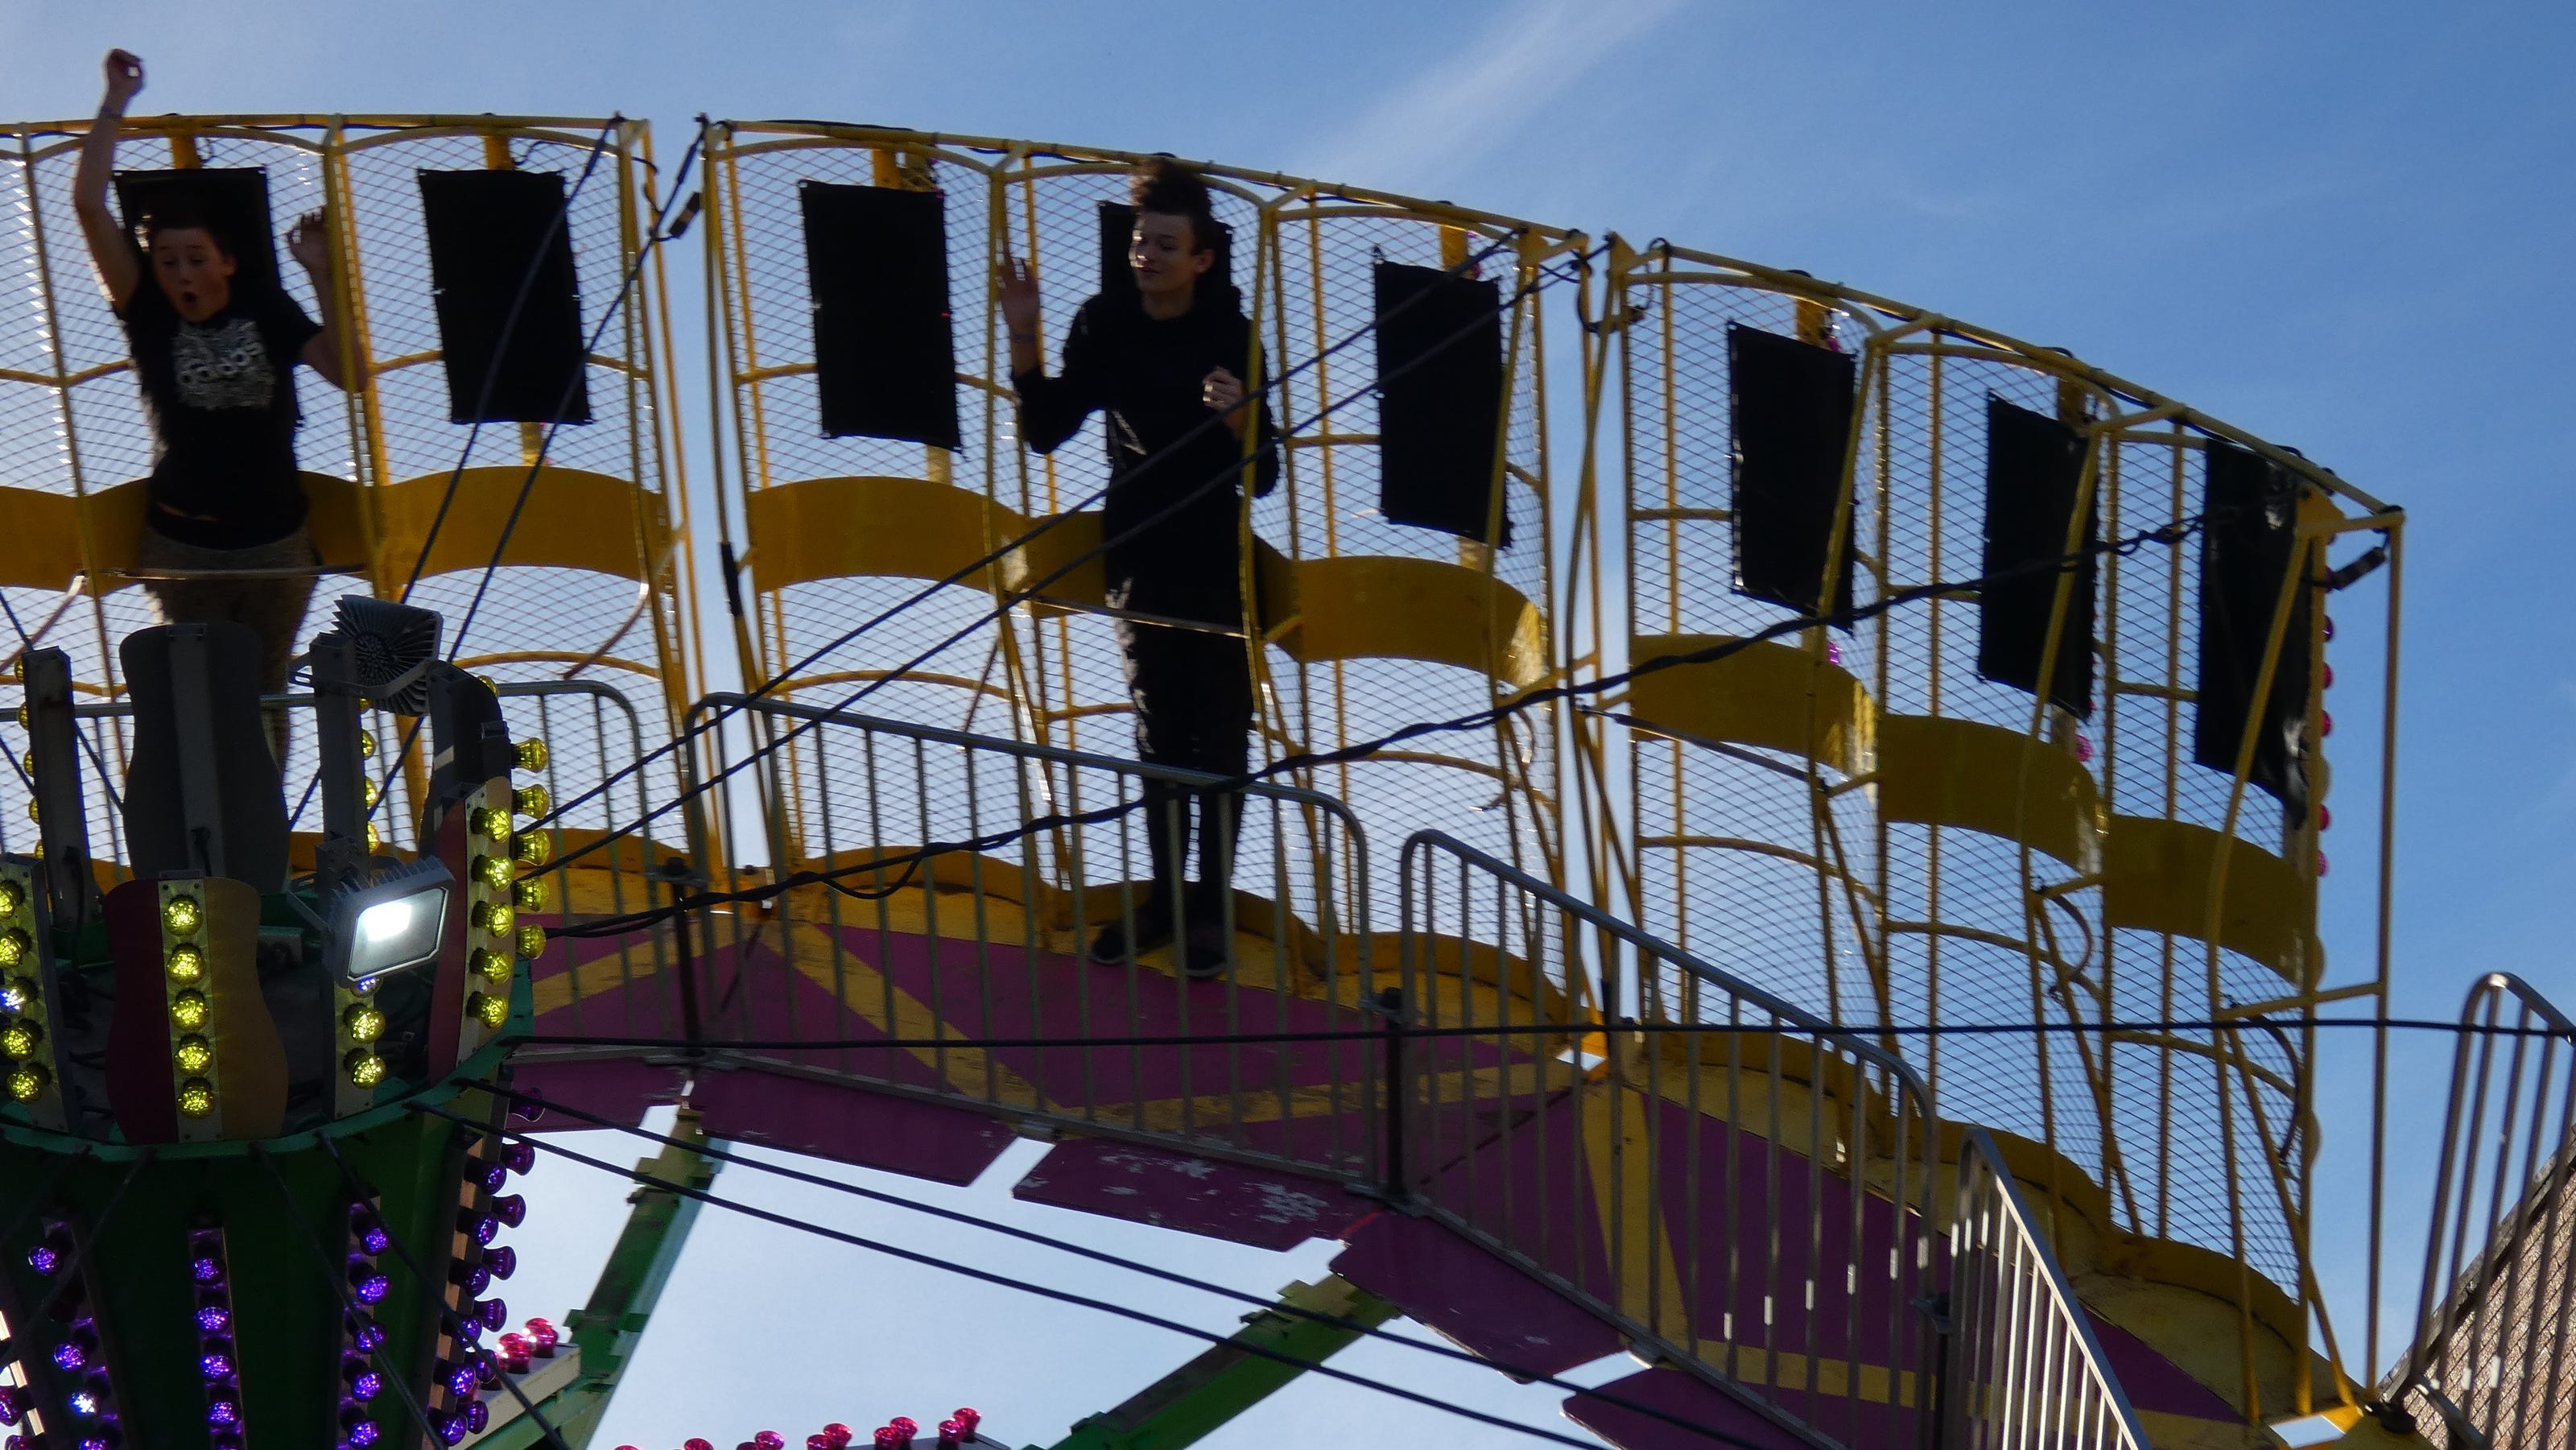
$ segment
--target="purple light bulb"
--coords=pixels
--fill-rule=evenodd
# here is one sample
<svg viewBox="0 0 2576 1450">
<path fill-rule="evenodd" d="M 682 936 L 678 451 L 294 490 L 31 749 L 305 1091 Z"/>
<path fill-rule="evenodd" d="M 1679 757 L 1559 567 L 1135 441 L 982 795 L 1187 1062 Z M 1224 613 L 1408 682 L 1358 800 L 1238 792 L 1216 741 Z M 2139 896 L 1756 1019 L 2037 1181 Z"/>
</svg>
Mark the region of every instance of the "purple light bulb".
<svg viewBox="0 0 2576 1450">
<path fill-rule="evenodd" d="M 484 1265 L 492 1278 L 506 1280 L 514 1274 L 517 1261 L 515 1249 L 508 1246 L 495 1246 L 485 1254 Z"/>
<path fill-rule="evenodd" d="M 478 1399 L 466 1407 L 464 1412 L 469 1432 L 480 1434 L 489 1424 L 490 1414 L 489 1407 Z"/>
<path fill-rule="evenodd" d="M 490 1210 L 504 1225 L 514 1228 L 521 1226 L 524 1221 L 526 1210 L 525 1197 L 518 1195 L 505 1195 L 493 1199 Z"/>
<path fill-rule="evenodd" d="M 536 1150 L 532 1144 L 521 1142 L 510 1145 L 503 1150 L 502 1161 L 511 1173 L 522 1175 L 531 1173 L 536 1157 Z"/>
</svg>

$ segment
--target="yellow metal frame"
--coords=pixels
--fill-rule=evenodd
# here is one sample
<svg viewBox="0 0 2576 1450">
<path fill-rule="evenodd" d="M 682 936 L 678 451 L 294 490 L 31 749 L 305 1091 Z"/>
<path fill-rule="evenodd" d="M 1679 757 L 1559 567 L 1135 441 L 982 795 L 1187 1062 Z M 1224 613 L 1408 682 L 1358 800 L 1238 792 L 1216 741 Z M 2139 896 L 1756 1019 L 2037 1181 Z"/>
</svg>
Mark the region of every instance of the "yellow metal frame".
<svg viewBox="0 0 2576 1450">
<path fill-rule="evenodd" d="M 587 238 L 593 282 L 613 284 L 637 266 L 661 192 L 647 124 L 619 117 L 292 114 L 127 117 L 119 149 L 131 165 L 201 166 L 274 163 L 290 157 L 308 165 L 329 219 L 345 373 L 356 381 L 338 403 L 356 466 L 353 477 L 306 473 L 316 547 L 326 564 L 357 568 L 379 596 L 402 593 L 452 473 L 453 444 L 418 442 L 423 427 L 449 428 L 443 409 L 430 418 L 388 394 L 387 381 L 444 361 L 434 345 L 390 354 L 376 340 L 390 281 L 370 283 L 367 264 L 385 247 L 419 247 L 357 179 L 352 166 L 421 142 L 477 141 L 483 166 L 511 167 L 513 148 L 540 142 L 581 151 L 600 145 L 594 195 L 613 195 L 618 232 L 608 246 Z M 620 636 L 643 626 L 650 646 L 611 655 L 614 640 L 524 634 L 477 652 L 481 664 L 529 664 L 568 676 L 599 667 L 642 678 L 671 722 L 705 689 L 693 662 L 696 628 L 685 450 L 664 361 L 670 356 L 666 277 L 651 256 L 591 366 L 624 393 L 614 470 L 539 467 L 501 565 L 574 571 L 642 585 Z M 66 447 L 65 490 L 0 489 L 0 503 L 26 524 L 0 540 L 0 585 L 87 592 L 97 678 L 77 682 L 84 695 L 121 697 L 105 597 L 122 587 L 144 508 L 139 480 L 98 477 L 81 443 L 77 390 L 123 386 L 124 360 L 74 368 L 66 354 L 61 294 L 96 286 L 59 195 L 37 187 L 40 171 L 69 166 L 91 123 L 68 121 L 0 126 L 0 149 L 12 154 L 26 198 L 52 355 L 49 369 L 0 371 L 0 385 L 34 385 L 54 392 Z M 423 577 L 484 568 L 529 474 L 518 466 L 467 467 Z M 435 471 L 401 474 L 395 434 L 426 453 Z M 539 429 L 521 428 L 522 459 L 532 466 Z M 425 778 L 425 762 L 408 759 L 403 773 L 416 789 Z M 110 729 L 111 758 L 122 765 L 124 733 Z M 324 416 L 308 387 L 308 418 Z"/>
<path fill-rule="evenodd" d="M 956 300 L 966 457 L 920 447 L 917 476 L 805 477 L 786 462 L 772 390 L 812 372 L 812 358 L 776 351 L 763 320 L 806 299 L 766 295 L 749 259 L 777 255 L 774 196 L 750 194 L 746 161 L 796 152 L 877 185 L 982 187 L 984 234 L 960 236 L 952 204 L 951 245 L 988 258 L 1003 251 L 1089 265 L 1092 250 L 1044 252 L 1066 238 L 1039 217 L 1040 190 L 1070 177 L 1114 182 L 1145 157 L 1141 153 L 988 137 L 802 122 L 715 122 L 707 130 L 712 369 L 720 416 L 733 428 L 724 539 L 751 577 L 737 645 L 748 677 L 772 681 L 795 668 L 805 689 L 823 677 L 799 666 L 783 588 L 835 577 L 939 580 L 1043 524 L 1049 527 L 976 581 L 992 596 L 1029 587 L 1098 543 L 1097 518 L 1059 518 L 1076 501 L 1063 456 L 1032 458 L 1011 442 L 1005 342 L 989 297 Z M 1536 495 L 1534 536 L 1513 545 L 1531 575 L 1524 587 L 1503 578 L 1495 551 L 1461 541 L 1452 559 L 1375 556 L 1346 544 L 1340 488 L 1352 448 L 1374 448 L 1375 437 L 1328 420 L 1302 433 L 1281 406 L 1284 506 L 1291 536 L 1283 548 L 1252 535 L 1249 499 L 1244 517 L 1247 616 L 1241 629 L 1254 669 L 1262 739 L 1271 754 L 1332 749 L 1369 733 L 1354 716 L 1346 666 L 1370 658 L 1455 665 L 1485 679 L 1480 705 L 1498 703 L 1564 675 L 1548 611 L 1556 551 L 1547 484 L 1542 309 L 1526 294 L 1507 309 L 1507 397 L 1496 504 L 1509 484 Z M 1455 206 L 1212 163 L 1202 169 L 1222 204 L 1251 210 L 1235 239 L 1237 277 L 1272 376 L 1315 354 L 1325 329 L 1325 238 L 1342 226 L 1410 227 L 1453 268 L 1478 257 L 1506 290 L 1533 288 L 1545 267 L 1580 265 L 1580 235 Z M 965 709 L 998 691 L 1008 698 L 1013 731 L 1035 742 L 1126 753 L 1126 741 L 1082 728 L 1094 716 L 1125 714 L 1124 697 L 1083 686 L 1078 616 L 1097 607 L 1102 587 L 1096 563 L 1055 580 L 993 635 L 988 667 L 980 679 L 949 673 Z M 1501 784 L 1513 845 L 1552 880 L 1564 877 L 1558 778 L 1549 723 L 1499 724 L 1481 749 L 1463 737 L 1431 740 L 1405 759 Z M 1365 381 L 1365 363 L 1345 355 L 1320 360 L 1297 386 L 1330 398 Z M 873 538 L 827 544 L 788 534 L 821 507 L 854 523 L 863 509 Z M 783 797 L 780 850 L 810 855 L 805 802 Z M 1301 783 L 1364 796 L 1348 765 Z M 790 741 L 782 770 L 810 769 Z M 1535 431 L 1515 442 L 1516 420 Z"/>
<path fill-rule="evenodd" d="M 2384 793 L 2375 889 L 2381 921 L 2373 976 L 2330 986 L 2318 938 L 2314 825 L 2269 850 L 2240 832 L 2252 724 L 2212 822 L 2193 820 L 2183 794 L 2189 754 L 2120 740 L 2116 707 L 2099 712 L 2100 763 L 2078 759 L 2075 721 L 2024 692 L 2026 719 L 2012 726 L 1945 699 L 1944 611 L 1962 600 L 1942 596 L 1906 608 L 1921 618 L 1902 663 L 1889 617 L 1860 626 L 1861 673 L 1842 668 L 1825 632 L 1636 678 L 1607 717 L 1578 724 L 1597 891 L 1624 889 L 1642 918 L 1693 939 L 1694 860 L 1748 852 L 1804 864 L 1815 880 L 1814 930 L 1849 941 L 1874 978 L 1873 1011 L 1828 984 L 1837 1020 L 1862 1029 L 1885 1021 L 1891 940 L 1917 938 L 1931 974 L 1911 988 L 1940 1014 L 1947 941 L 2024 957 L 2034 1020 L 2102 1021 L 2118 1014 L 2110 986 L 2116 932 L 2162 940 L 2162 1017 L 2291 1014 L 2286 1075 L 2254 1060 L 2236 1031 L 2211 1044 L 2164 1034 L 2034 1035 L 2041 1137 L 2056 1149 L 2089 1135 L 2132 1229 L 2151 1242 L 2167 1231 L 2163 1208 L 2140 1200 L 2112 1125 L 2113 1053 L 2152 1053 L 2160 1085 L 2148 1183 L 2169 1194 L 2192 1061 L 2227 1179 L 2229 1236 L 2211 1247 L 2235 1263 L 2241 1316 L 2273 1289 L 2253 1278 L 2248 1222 L 2262 1218 L 2290 1236 L 2287 1292 L 2316 1323 L 2333 1363 L 2333 1330 L 2307 1257 L 2314 1013 L 2327 1000 L 2386 1001 L 2389 828 Z M 1683 495 L 1684 429 L 1723 426 L 1675 370 L 1683 294 L 1732 298 L 1720 313 L 1820 342 L 1836 317 L 1856 333 L 1861 396 L 1844 468 L 1849 487 L 1827 558 L 1856 540 L 1858 599 L 1974 572 L 1974 559 L 1944 561 L 1943 496 L 1976 480 L 1943 481 L 1945 370 L 2006 368 L 2055 400 L 2059 416 L 2089 439 L 2071 527 L 2080 529 L 2097 495 L 2120 531 L 2187 518 L 2185 454 L 2210 440 L 2250 449 L 2293 474 L 2303 488 L 2300 564 L 2285 578 L 2256 699 L 2265 697 L 2298 580 L 2321 579 L 2322 540 L 2361 529 L 2381 533 L 2391 554 L 2388 683 L 2380 778 L 2393 781 L 2394 608 L 2402 515 L 2307 460 L 2057 351 L 1803 275 L 1661 244 L 1639 251 L 1614 238 L 1586 381 L 1590 447 L 1625 449 L 1624 533 L 1578 524 L 1580 563 L 1627 542 L 1627 662 L 1689 652 L 1724 638 L 1683 600 L 1725 597 L 1724 563 L 1683 531 L 1732 522 L 1700 497 L 1725 482 L 1700 475 Z M 2061 574 L 2038 677 L 2068 648 L 2102 649 L 2102 700 L 2160 699 L 2174 741 L 2188 702 L 2185 549 L 2155 545 L 2170 615 L 2144 631 L 2167 641 L 2163 668 L 2135 678 L 2110 648 L 2129 560 L 2107 557 L 2099 641 L 2071 637 L 2073 574 Z M 1806 783 L 1811 825 L 1803 843 L 1650 816 L 1650 798 L 1691 799 L 1688 776 L 1714 747 L 1762 752 Z M 2002 903 L 1972 901 L 1992 852 L 1961 851 L 1960 831 L 2009 842 L 2020 882 Z M 2124 770 L 2164 781 L 2164 816 L 2116 814 L 2105 786 Z M 2141 451 L 2172 451 L 2170 513 L 2151 483 L 2122 513 L 2124 471 Z M 2285 1408 L 2257 1391 L 2252 1317 L 2239 1335 L 2248 1423 Z M 1609 788 L 1606 743 L 1621 718 L 1632 740 L 1624 811 Z M 1926 826 L 1902 893 L 1891 879 L 1890 825 Z M 2051 1056 L 2070 1054 L 2089 1107 L 2055 1101 Z M 1930 487 L 1930 518 L 1896 508 L 1892 479 Z M 1938 1036 L 1909 1046 L 1939 1088 L 1943 1050 Z M 2263 964 L 2276 990 L 2243 991 L 2233 961 Z M 2017 936 L 1967 924 L 1998 906 L 2023 922 Z M 1857 841 L 1836 803 L 1862 801 L 1874 840 Z M 2303 1413 L 2314 1395 L 2303 1356 L 2288 1394 Z M 1675 900 L 1658 900 L 1647 862 L 1660 852 Z M 2322 637 L 2311 642 L 2311 702 L 2322 695 Z M 1891 903 L 1910 895 L 1920 919 L 1895 920 Z M 2049 1175 L 2086 1172 L 2053 1151 Z"/>
</svg>

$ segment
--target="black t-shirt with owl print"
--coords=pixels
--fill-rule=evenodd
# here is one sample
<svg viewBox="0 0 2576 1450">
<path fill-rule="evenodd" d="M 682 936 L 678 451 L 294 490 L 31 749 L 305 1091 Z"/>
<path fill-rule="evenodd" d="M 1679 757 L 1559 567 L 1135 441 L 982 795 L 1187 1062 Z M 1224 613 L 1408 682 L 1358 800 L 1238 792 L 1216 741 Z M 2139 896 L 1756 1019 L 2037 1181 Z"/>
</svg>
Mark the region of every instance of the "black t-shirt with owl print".
<svg viewBox="0 0 2576 1450">
<path fill-rule="evenodd" d="M 306 509 L 293 445 L 299 414 L 292 372 L 300 352 L 320 328 L 276 285 L 237 284 L 225 308 L 204 322 L 186 322 L 147 273 L 124 309 L 123 321 L 145 405 L 154 427 L 157 458 L 148 484 L 151 528 L 180 542 L 213 549 L 246 548 L 284 538 L 304 522 Z"/>
</svg>

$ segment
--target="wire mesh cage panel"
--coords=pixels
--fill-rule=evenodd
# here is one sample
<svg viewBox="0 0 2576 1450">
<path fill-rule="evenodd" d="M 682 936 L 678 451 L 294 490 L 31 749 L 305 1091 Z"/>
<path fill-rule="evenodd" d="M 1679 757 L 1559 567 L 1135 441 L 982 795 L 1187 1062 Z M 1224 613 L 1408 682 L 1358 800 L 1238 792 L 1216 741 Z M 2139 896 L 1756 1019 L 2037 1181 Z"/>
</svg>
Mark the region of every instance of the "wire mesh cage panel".
<svg viewBox="0 0 2576 1450">
<path fill-rule="evenodd" d="M 646 126 L 621 119 L 135 117 L 116 157 L 121 170 L 257 169 L 264 179 L 274 235 L 241 243 L 272 248 L 295 217 L 323 212 L 333 265 L 321 283 L 293 264 L 278 267 L 279 282 L 309 317 L 340 316 L 351 389 L 298 375 L 302 422 L 295 441 L 323 573 L 295 644 L 328 625 L 333 600 L 348 591 L 402 597 L 445 615 L 444 652 L 501 681 L 601 681 L 636 707 L 646 737 L 666 742 L 689 694 L 684 503 L 669 445 L 659 269 L 645 242 L 660 202 Z M 85 123 L 13 127 L 0 151 L 0 263 L 13 281 L 1 291 L 0 482 L 32 524 L 0 588 L 14 621 L 8 646 L 65 648 L 84 699 L 118 699 L 117 642 L 159 616 L 130 571 L 154 449 L 120 327 L 92 273 L 70 195 Z M 457 422 L 423 203 L 424 176 L 501 171 L 559 178 L 562 234 L 572 260 L 586 408 L 563 425 Z M 375 724 L 387 752 L 379 826 L 390 843 L 409 847 L 426 762 L 408 721 Z M 115 796 L 129 740 L 111 713 L 89 722 L 93 854 L 115 860 Z M 293 733 L 284 768 L 296 829 L 318 830 L 313 740 Z M 677 800 L 678 765 L 668 751 L 653 765 L 663 801 Z M 25 792 L 15 779 L 0 784 L 11 805 Z M 600 761 L 565 760 L 562 768 L 597 772 Z"/>
<path fill-rule="evenodd" d="M 2300 1299 L 2312 1125 L 2305 1044 L 2295 1029 L 2190 1026 L 2244 1011 L 2313 1015 L 2324 971 L 2315 936 L 2324 789 L 2331 547 L 2354 531 L 2393 533 L 2398 518 L 2323 471 L 2066 357 L 1795 275 L 1659 245 L 1643 254 L 1613 245 L 1605 367 L 1616 384 L 1597 429 L 1624 481 L 1630 663 L 1690 656 L 1635 680 L 1603 707 L 1628 738 L 1626 821 L 1638 920 L 1719 967 L 1855 1030 L 1892 1026 L 1948 1116 L 2041 1143 L 2110 1197 L 2121 1228 L 2218 1250 Z M 1809 375 L 1846 379 L 1821 395 L 1838 448 L 1780 503 L 1781 355 Z M 2204 619 L 2244 560 L 2247 527 L 2278 552 L 2252 604 Z M 1784 523 L 1810 528 L 1800 595 L 1779 589 Z M 2230 681 L 2243 729 L 2200 689 L 2215 660 L 2260 668 Z M 1848 550 L 1849 595 L 1833 597 L 1828 550 Z M 1944 1027 L 2013 1022 L 2054 1030 L 1945 1034 Z"/>
<path fill-rule="evenodd" d="M 1109 458 L 1099 415 L 1047 455 L 1022 446 L 994 277 L 1007 258 L 1033 267 L 1041 300 L 1040 360 L 1055 369 L 1069 321 L 1088 296 L 1121 280 L 1127 178 L 1142 158 L 1128 153 L 805 123 L 723 122 L 709 132 L 715 216 L 709 243 L 736 488 L 731 497 L 757 617 L 745 667 L 786 698 L 1087 751 L 1130 752 L 1133 711 L 1097 556 Z M 1420 720 L 1476 712 L 1548 676 L 1551 522 L 1546 496 L 1541 295 L 1578 277 L 1572 236 L 1455 209 L 1212 165 L 1205 168 L 1230 283 L 1258 342 L 1282 454 L 1280 487 L 1247 508 L 1252 605 L 1237 637 L 1256 635 L 1257 764 L 1334 749 Z M 1496 471 L 1508 548 L 1386 520 L 1380 507 L 1378 276 L 1388 267 L 1492 282 L 1491 321 L 1502 371 Z M 816 320 L 840 254 L 812 241 L 824 188 L 932 195 L 943 252 L 957 445 L 830 431 Z M 1344 797 L 1381 832 L 1437 823 L 1548 871 L 1556 860 L 1554 726 L 1543 711 L 1508 725 L 1447 733 L 1360 764 L 1296 771 L 1298 782 Z M 783 846 L 811 853 L 819 827 L 804 801 Z M 1444 631 L 1389 590 L 1428 591 Z M 819 547 L 807 533 L 827 518 L 856 542 Z"/>
</svg>

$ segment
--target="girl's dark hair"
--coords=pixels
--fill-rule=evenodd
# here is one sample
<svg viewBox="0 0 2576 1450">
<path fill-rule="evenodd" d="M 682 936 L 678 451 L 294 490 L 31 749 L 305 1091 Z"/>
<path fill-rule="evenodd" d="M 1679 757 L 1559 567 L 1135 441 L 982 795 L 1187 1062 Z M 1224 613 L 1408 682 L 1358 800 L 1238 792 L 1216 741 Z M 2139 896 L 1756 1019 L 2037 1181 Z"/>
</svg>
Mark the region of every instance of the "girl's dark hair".
<svg viewBox="0 0 2576 1450">
<path fill-rule="evenodd" d="M 140 240 L 148 248 L 161 232 L 183 230 L 199 230 L 207 234 L 218 252 L 227 257 L 236 256 L 233 240 L 226 229 L 214 221 L 210 211 L 194 199 L 180 196 L 168 196 L 156 199 L 150 212 L 145 215 L 138 230 Z"/>
<path fill-rule="evenodd" d="M 1195 169 L 1169 155 L 1157 155 L 1138 164 L 1130 179 L 1130 203 L 1139 211 L 1182 217 L 1190 223 L 1194 251 L 1212 250 L 1219 234 L 1211 207 L 1210 195 L 1204 180 Z"/>
</svg>

